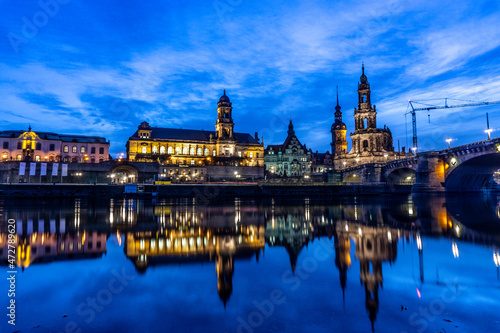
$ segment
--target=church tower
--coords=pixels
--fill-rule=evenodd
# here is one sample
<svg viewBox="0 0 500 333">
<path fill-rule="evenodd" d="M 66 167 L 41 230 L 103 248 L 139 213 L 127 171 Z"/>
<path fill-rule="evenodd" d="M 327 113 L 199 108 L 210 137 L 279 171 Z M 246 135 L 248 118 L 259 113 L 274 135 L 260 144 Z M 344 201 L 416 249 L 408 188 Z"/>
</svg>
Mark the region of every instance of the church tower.
<svg viewBox="0 0 500 333">
<path fill-rule="evenodd" d="M 347 132 L 345 123 L 342 122 L 342 115 L 341 108 L 339 104 L 338 89 L 337 85 L 337 104 L 335 108 L 335 121 L 331 127 L 332 139 L 331 146 L 333 155 L 336 156 L 347 153 L 347 145 L 346 134 Z"/>
<path fill-rule="evenodd" d="M 217 113 L 216 132 L 216 138 L 218 141 L 225 140 L 231 141 L 234 140 L 234 135 L 233 130 L 234 124 L 232 118 L 232 104 L 226 94 L 225 89 L 224 92 L 220 99 L 218 103 Z"/>
<path fill-rule="evenodd" d="M 364 132 L 368 129 L 376 129 L 376 108 L 374 105 L 372 108 L 370 93 L 371 95 L 370 85 L 364 72 L 364 63 L 362 66 L 362 74 L 360 78 L 360 82 L 358 85 L 358 108 L 355 108 L 354 112 L 355 114 L 355 133 Z"/>
</svg>

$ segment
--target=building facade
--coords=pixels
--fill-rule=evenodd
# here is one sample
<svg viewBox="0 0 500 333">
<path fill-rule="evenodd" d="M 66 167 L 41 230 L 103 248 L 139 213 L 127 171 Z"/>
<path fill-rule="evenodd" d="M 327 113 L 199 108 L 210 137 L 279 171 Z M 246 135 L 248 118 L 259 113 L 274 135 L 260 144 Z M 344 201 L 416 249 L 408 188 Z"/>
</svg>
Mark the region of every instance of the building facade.
<svg viewBox="0 0 500 333">
<path fill-rule="evenodd" d="M 264 148 L 256 132 L 254 137 L 247 133 L 235 133 L 232 115 L 232 104 L 224 91 L 218 103 L 215 131 L 193 130 L 151 127 L 147 122 L 141 123 L 137 130 L 129 139 L 126 145 L 128 161 L 157 162 L 169 165 L 190 165 L 194 166 L 211 165 L 258 166 L 264 166 Z"/>
<path fill-rule="evenodd" d="M 302 176 L 311 172 L 311 151 L 307 150 L 305 145 L 302 145 L 296 136 L 291 119 L 288 128 L 288 136 L 282 145 L 270 145 L 265 149 L 264 161 L 267 173 L 271 175 L 288 176 Z"/>
<path fill-rule="evenodd" d="M 332 140 L 331 145 L 332 151 L 332 155 L 339 157 L 347 153 L 348 144 L 346 138 L 347 129 L 345 123 L 342 122 L 342 115 L 341 108 L 339 104 L 338 87 L 337 88 L 337 104 L 335 108 L 335 122 L 331 125 Z"/>
<path fill-rule="evenodd" d="M 350 135 L 352 143 L 351 149 L 346 155 L 343 147 L 347 148 L 347 144 L 345 140 L 345 135 L 342 128 L 346 125 L 341 122 L 341 117 L 340 106 L 337 105 L 336 110 L 335 122 L 332 126 L 332 150 L 335 144 L 335 169 L 341 169 L 367 163 L 383 163 L 396 158 L 401 155 L 394 151 L 392 134 L 389 128 L 386 126 L 382 129 L 377 128 L 376 117 L 376 106 L 371 104 L 371 92 L 370 85 L 364 72 L 364 65 L 362 65 L 362 73 L 358 87 L 358 107 L 354 109 L 355 130 Z"/>
<path fill-rule="evenodd" d="M 16 130 L 0 132 L 1 156 L 2 161 L 64 162 L 67 163 L 97 163 L 109 160 L 109 150 L 110 142 L 103 137 L 75 135 L 59 134 L 48 132 L 33 132 L 29 126 L 28 131 Z"/>
</svg>

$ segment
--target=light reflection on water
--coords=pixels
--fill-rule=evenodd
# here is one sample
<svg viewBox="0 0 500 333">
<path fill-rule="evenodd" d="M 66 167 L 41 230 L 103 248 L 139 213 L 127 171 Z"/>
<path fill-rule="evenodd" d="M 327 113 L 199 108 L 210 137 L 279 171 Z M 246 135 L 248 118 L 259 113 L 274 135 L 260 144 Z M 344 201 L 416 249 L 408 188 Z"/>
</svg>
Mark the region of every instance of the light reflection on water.
<svg viewBox="0 0 500 333">
<path fill-rule="evenodd" d="M 0 201 L 2 227 L 10 217 L 17 220 L 18 312 L 18 327 L 28 329 L 40 325 L 39 331 L 72 331 L 162 331 L 167 330 L 229 332 L 304 331 L 331 331 L 430 332 L 446 330 L 472 331 L 497 329 L 500 291 L 499 268 L 500 222 L 498 197 L 453 198 L 368 198 L 359 197 L 327 202 L 319 202 L 307 199 L 290 202 L 233 200 L 229 202 L 198 206 L 194 200 L 89 199 Z M 0 237 L 1 257 L 5 265 L 7 257 L 7 235 L 4 227 Z M 131 279 L 118 278 L 121 273 Z"/>
</svg>

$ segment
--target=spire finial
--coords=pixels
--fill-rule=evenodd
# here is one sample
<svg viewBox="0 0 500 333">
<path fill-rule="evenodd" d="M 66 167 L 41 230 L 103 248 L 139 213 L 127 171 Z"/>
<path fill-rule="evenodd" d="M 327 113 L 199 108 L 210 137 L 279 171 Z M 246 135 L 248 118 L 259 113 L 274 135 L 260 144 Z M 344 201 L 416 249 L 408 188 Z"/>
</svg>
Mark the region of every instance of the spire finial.
<svg viewBox="0 0 500 333">
<path fill-rule="evenodd" d="M 28 130 L 29 128 L 29 132 L 31 132 L 31 126 L 30 124 Z"/>
<path fill-rule="evenodd" d="M 226 95 L 226 90 L 224 88 L 223 92 L 223 95 Z"/>
<path fill-rule="evenodd" d="M 336 87 L 337 104 L 338 107 L 339 105 L 339 101 L 338 88 L 338 84 Z"/>
<path fill-rule="evenodd" d="M 362 73 L 364 76 L 364 62 L 362 62 Z"/>
</svg>

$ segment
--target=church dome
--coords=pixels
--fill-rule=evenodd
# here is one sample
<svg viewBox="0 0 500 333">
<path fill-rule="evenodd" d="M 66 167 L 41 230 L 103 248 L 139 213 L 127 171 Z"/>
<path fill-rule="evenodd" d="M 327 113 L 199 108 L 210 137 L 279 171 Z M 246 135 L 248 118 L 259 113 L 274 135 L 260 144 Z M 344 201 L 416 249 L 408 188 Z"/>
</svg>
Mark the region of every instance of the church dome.
<svg viewBox="0 0 500 333">
<path fill-rule="evenodd" d="M 221 106 L 231 106 L 231 103 L 229 98 L 226 94 L 225 89 L 224 92 L 222 96 L 220 98 L 218 104 L 219 108 Z"/>
<path fill-rule="evenodd" d="M 332 131 L 339 130 L 346 130 L 346 126 L 345 123 L 341 122 L 339 122 L 335 121 L 332 125 L 331 128 Z"/>
</svg>

